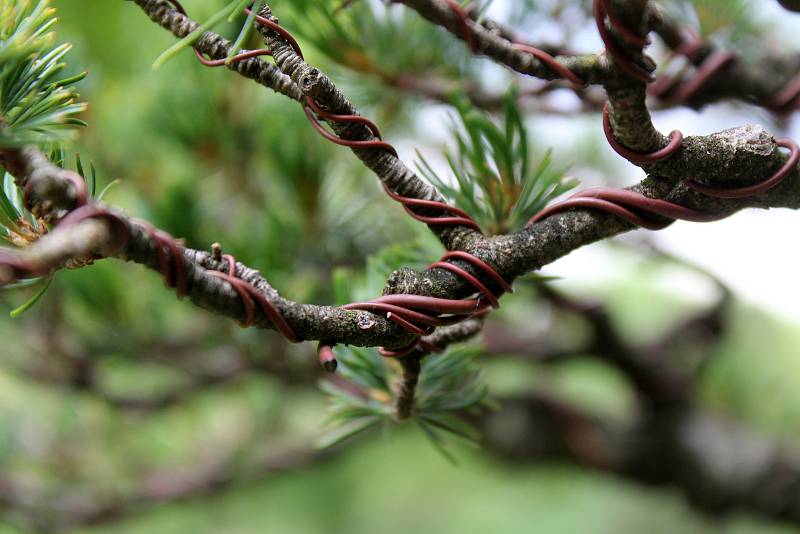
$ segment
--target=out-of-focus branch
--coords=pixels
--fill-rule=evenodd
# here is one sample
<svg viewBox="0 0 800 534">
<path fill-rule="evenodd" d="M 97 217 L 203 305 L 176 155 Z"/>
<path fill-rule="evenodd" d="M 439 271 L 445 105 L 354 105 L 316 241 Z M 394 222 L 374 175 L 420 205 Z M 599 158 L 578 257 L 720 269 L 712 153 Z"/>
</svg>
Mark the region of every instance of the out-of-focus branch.
<svg viewBox="0 0 800 534">
<path fill-rule="evenodd" d="M 712 515 L 746 511 L 800 525 L 800 499 L 796 490 L 800 482 L 800 455 L 757 436 L 736 424 L 699 411 L 691 406 L 672 411 L 651 412 L 639 423 L 629 427 L 605 424 L 573 407 L 533 395 L 503 399 L 500 410 L 483 414 L 476 420 L 484 436 L 485 447 L 505 460 L 516 462 L 566 461 L 622 476 L 634 482 L 679 488 L 697 509 Z"/>
<path fill-rule="evenodd" d="M 208 390 L 229 384 L 248 374 L 268 376 L 279 380 L 286 385 L 313 384 L 322 371 L 315 366 L 301 365 L 295 369 L 288 365 L 285 352 L 286 340 L 275 338 L 262 350 L 270 356 L 265 359 L 259 358 L 246 348 L 224 347 L 208 349 L 190 340 L 175 344 L 139 346 L 135 358 L 175 369 L 187 378 L 178 385 L 157 394 L 120 394 L 107 387 L 100 378 L 97 367 L 103 361 L 97 357 L 97 348 L 76 348 L 59 338 L 64 326 L 50 319 L 46 328 L 32 329 L 28 337 L 33 353 L 22 361 L 4 360 L 0 363 L 4 369 L 40 384 L 52 385 L 78 393 L 84 393 L 116 409 L 140 412 L 149 412 L 165 409 L 188 401 Z"/>
<path fill-rule="evenodd" d="M 652 408 L 692 402 L 695 387 L 714 345 L 722 336 L 725 318 L 732 300 L 731 290 L 719 279 L 707 273 L 720 290 L 720 297 L 711 307 L 677 324 L 657 340 L 643 347 L 632 345 L 617 328 L 606 306 L 601 303 L 582 301 L 554 288 L 551 284 L 540 282 L 536 284 L 538 295 L 557 310 L 577 315 L 588 324 L 589 330 L 585 341 L 578 346 L 562 347 L 555 345 L 544 336 L 523 339 L 502 325 L 490 324 L 487 328 L 487 351 L 491 354 L 511 354 L 544 363 L 556 363 L 582 355 L 590 354 L 600 358 L 616 368 L 628 378 L 641 399 Z M 678 354 L 689 347 L 702 351 L 705 356 L 693 367 L 682 367 L 676 363 Z M 692 269 L 701 269 L 692 264 L 653 248 L 653 253 L 662 255 L 667 261 L 678 262 Z"/>
<path fill-rule="evenodd" d="M 0 510 L 5 509 L 6 518 L 30 531 L 43 534 L 54 534 L 84 527 L 96 526 L 120 520 L 157 505 L 215 494 L 229 487 L 233 484 L 262 479 L 271 474 L 300 470 L 326 460 L 334 454 L 334 449 L 316 450 L 301 449 L 284 453 L 263 455 L 243 464 L 238 460 L 240 451 L 236 450 L 224 457 L 211 459 L 206 465 L 194 465 L 190 471 L 184 470 L 169 472 L 158 471 L 146 476 L 138 488 L 129 493 L 117 495 L 82 495 L 72 491 L 61 492 L 62 497 L 54 500 L 52 496 L 39 494 L 34 490 L 5 477 L 0 477 Z"/>
<path fill-rule="evenodd" d="M 514 48 L 514 33 L 493 21 L 478 22 L 472 16 L 464 19 L 443 0 L 393 0 L 409 7 L 431 22 L 444 28 L 460 39 L 468 41 L 474 52 L 488 57 L 518 72 L 548 80 L 560 79 L 559 75 L 544 63 L 537 59 L 530 53 Z M 593 55 L 566 55 L 556 57 L 556 61 L 589 83 L 598 83 L 608 75 L 608 65 Z"/>
<path fill-rule="evenodd" d="M 800 105 L 800 52 L 778 52 L 774 50 L 765 50 L 749 60 L 739 57 L 714 73 L 701 90 L 693 93 L 685 103 L 692 107 L 696 108 L 725 99 L 737 99 L 775 111 L 782 112 L 790 111 Z M 678 50 L 692 44 L 694 51 L 690 55 L 690 62 L 698 68 L 710 57 L 723 51 L 717 46 L 690 33 L 683 22 L 675 19 L 657 2 L 651 2 L 648 11 L 648 24 L 672 50 Z M 776 102 L 776 98 L 787 88 L 795 94 L 793 99 L 790 94 L 787 102 Z M 669 103 L 670 94 L 664 96 Z"/>
</svg>

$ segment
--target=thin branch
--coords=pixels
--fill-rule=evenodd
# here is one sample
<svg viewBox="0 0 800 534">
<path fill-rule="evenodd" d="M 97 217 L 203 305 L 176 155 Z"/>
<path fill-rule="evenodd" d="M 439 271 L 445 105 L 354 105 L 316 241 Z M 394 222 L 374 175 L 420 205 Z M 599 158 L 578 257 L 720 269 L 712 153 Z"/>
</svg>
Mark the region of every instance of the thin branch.
<svg viewBox="0 0 800 534">
<path fill-rule="evenodd" d="M 775 97 L 789 85 L 798 83 L 800 72 L 800 56 L 799 52 L 781 53 L 771 50 L 749 60 L 740 57 L 715 74 L 706 87 L 692 96 L 685 104 L 697 108 L 726 99 L 736 99 L 764 107 L 772 111 L 785 112 L 800 105 L 800 88 L 796 94 L 796 98 L 782 109 L 775 109 Z M 686 43 L 688 37 L 686 25 L 682 22 L 671 17 L 666 9 L 656 2 L 651 2 L 648 9 L 648 25 L 671 49 L 676 50 Z M 710 57 L 723 50 L 709 41 L 703 41 L 696 37 L 698 48 L 691 58 L 691 63 L 697 67 Z"/>
<path fill-rule="evenodd" d="M 400 363 L 403 369 L 402 378 L 395 403 L 396 416 L 400 421 L 410 418 L 414 409 L 416 389 L 418 384 L 421 368 L 421 362 L 423 358 L 429 355 L 432 349 L 439 351 L 445 350 L 450 344 L 465 341 L 479 334 L 483 327 L 484 323 L 483 317 L 476 317 L 458 324 L 439 328 L 431 335 L 423 338 L 423 342 L 418 345 L 412 353 L 400 359 Z"/>
<path fill-rule="evenodd" d="M 292 79 L 306 97 L 314 100 L 319 107 L 329 113 L 341 116 L 358 116 L 358 110 L 333 83 L 330 78 L 318 69 L 307 64 L 292 46 L 283 36 L 260 24 L 258 28 L 281 71 Z M 351 147 L 353 153 L 390 189 L 401 196 L 415 199 L 441 201 L 445 200 L 437 190 L 424 181 L 405 165 L 401 159 L 387 150 Z M 362 123 L 343 121 L 331 121 L 330 125 L 337 136 L 345 140 L 360 142 L 378 140 L 373 132 Z M 443 225 L 429 225 L 432 231 L 437 234 L 448 249 L 458 249 L 463 241 L 474 236 L 475 232 L 463 226 Z M 265 4 L 260 13 L 263 18 L 277 22 L 269 6 Z"/>
<path fill-rule="evenodd" d="M 470 17 L 463 19 L 447 3 L 440 0 L 393 0 L 409 7 L 431 22 L 444 28 L 473 47 L 474 53 L 483 55 L 518 72 L 547 80 L 561 79 L 561 77 L 549 67 L 529 53 L 512 47 L 513 33 L 507 29 L 497 31 L 502 26 L 493 21 L 480 23 Z M 607 64 L 594 55 L 556 56 L 556 61 L 588 83 L 597 83 L 609 76 Z"/>
<path fill-rule="evenodd" d="M 302 93 L 297 85 L 284 75 L 272 64 L 257 58 L 251 58 L 244 60 L 230 63 L 226 66 L 232 70 L 296 101 L 302 101 Z M 173 33 L 178 38 L 183 38 L 196 30 L 199 24 L 177 10 L 166 0 L 134 0 L 137 5 L 156 23 Z M 214 60 L 218 60 L 227 58 L 232 46 L 232 42 L 213 32 L 205 31 L 194 44 L 195 49 Z"/>
</svg>

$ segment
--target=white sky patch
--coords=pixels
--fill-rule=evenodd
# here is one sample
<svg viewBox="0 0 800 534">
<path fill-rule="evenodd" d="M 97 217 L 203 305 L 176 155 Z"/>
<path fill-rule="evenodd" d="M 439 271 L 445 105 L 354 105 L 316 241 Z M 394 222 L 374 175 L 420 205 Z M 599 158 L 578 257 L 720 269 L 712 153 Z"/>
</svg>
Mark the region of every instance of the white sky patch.
<svg viewBox="0 0 800 534">
<path fill-rule="evenodd" d="M 654 241 L 665 250 L 708 269 L 731 287 L 738 296 L 749 302 L 800 323 L 800 239 L 794 239 L 800 232 L 800 213 L 788 210 L 747 210 L 725 220 L 706 224 L 678 222 L 665 230 L 650 234 Z M 643 177 L 642 171 L 624 161 L 605 145 L 599 115 L 594 126 L 588 126 L 586 121 L 571 117 L 530 115 L 533 142 L 540 148 L 553 147 L 557 154 L 565 154 L 564 148 L 579 139 L 587 140 L 587 128 L 594 128 L 588 139 L 596 139 L 613 163 L 613 176 L 595 176 L 591 169 L 581 168 L 581 161 L 575 161 L 572 174 L 589 186 L 604 184 L 614 186 L 634 184 Z M 686 135 L 703 135 L 747 124 L 760 124 L 777 136 L 788 136 L 800 140 L 800 113 L 796 113 L 784 132 L 764 110 L 738 103 L 707 106 L 701 113 L 683 108 L 654 113 L 654 124 L 664 134 L 678 128 Z M 543 272 L 565 278 L 560 284 L 595 287 L 605 281 L 618 280 L 621 272 L 631 272 L 620 264 L 621 256 L 610 247 L 597 244 L 582 248 L 546 267 Z M 447 106 L 430 106 L 420 116 L 419 138 L 412 145 L 401 144 L 401 157 L 410 162 L 416 159 L 412 146 L 425 147 L 423 154 L 442 177 L 449 176 L 449 171 L 439 149 L 448 138 L 444 113 L 448 112 Z M 800 43 L 800 15 L 787 14 L 776 2 L 759 3 L 758 16 L 775 24 L 775 35 L 787 43 L 787 49 Z M 677 272 L 666 272 L 658 284 L 691 300 L 711 300 L 707 285 L 698 284 Z M 602 45 L 593 27 L 586 27 L 576 33 L 575 50 L 601 50 Z M 501 21 L 508 10 L 509 0 L 495 0 L 488 15 Z M 568 104 L 572 98 L 557 94 L 557 99 Z M 536 43 L 538 35 L 531 35 L 530 41 Z"/>
</svg>

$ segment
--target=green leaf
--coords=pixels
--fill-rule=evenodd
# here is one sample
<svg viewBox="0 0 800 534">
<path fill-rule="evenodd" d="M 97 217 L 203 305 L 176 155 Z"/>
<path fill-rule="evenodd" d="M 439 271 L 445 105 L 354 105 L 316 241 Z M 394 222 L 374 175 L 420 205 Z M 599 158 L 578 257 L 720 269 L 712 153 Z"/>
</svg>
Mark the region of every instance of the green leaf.
<svg viewBox="0 0 800 534">
<path fill-rule="evenodd" d="M 318 448 L 328 448 L 367 430 L 377 425 L 381 422 L 381 418 L 374 416 L 365 416 L 356 418 L 328 432 L 317 440 L 316 444 Z"/>
<path fill-rule="evenodd" d="M 469 442 L 476 443 L 481 439 L 480 433 L 474 426 L 451 414 L 421 414 L 422 418 L 431 424 L 443 430 L 451 433 Z"/>
<path fill-rule="evenodd" d="M 459 465 L 455 457 L 447 448 L 447 443 L 435 429 L 435 428 L 423 419 L 417 419 L 416 421 L 418 425 L 437 451 L 450 463 L 453 465 Z"/>
<path fill-rule="evenodd" d="M 108 192 L 112 188 L 122 182 L 119 178 L 112 181 L 105 186 L 97 196 L 96 199 L 98 202 L 102 201 L 105 196 Z M 94 169 L 92 166 L 92 174 L 94 177 Z M 95 181 L 93 177 L 93 183 L 96 183 L 96 179 Z"/>
<path fill-rule="evenodd" d="M 517 106 L 514 93 L 510 93 L 504 101 L 503 110 L 504 119 L 501 126 L 489 116 L 471 107 L 467 98 L 457 97 L 452 100 L 458 112 L 457 118 L 459 122 L 453 121 L 450 128 L 456 150 L 446 150 L 444 155 L 455 181 L 440 177 L 428 162 L 418 153 L 417 166 L 421 175 L 452 202 L 469 213 L 483 227 L 491 233 L 506 233 L 525 223 L 555 198 L 574 187 L 574 182 L 564 176 L 563 171 L 550 168 L 551 153 L 546 151 L 537 169 L 531 173 L 530 144 L 522 116 Z"/>
<path fill-rule="evenodd" d="M 247 17 L 243 27 L 230 49 L 227 58 L 229 63 L 232 58 L 236 56 L 241 49 L 245 41 L 248 37 L 254 26 L 253 25 L 255 18 L 263 5 L 263 0 L 258 0 L 251 8 L 251 10 Z M 229 18 L 229 22 L 237 14 L 234 10 Z"/>
<path fill-rule="evenodd" d="M 45 281 L 41 288 L 26 302 L 9 313 L 12 318 L 17 318 L 34 306 L 43 296 L 51 284 L 54 277 L 50 276 Z"/>
<path fill-rule="evenodd" d="M 153 64 L 153 69 L 159 69 L 161 66 L 186 48 L 191 46 L 201 37 L 203 33 L 211 29 L 232 15 L 242 10 L 252 2 L 252 0 L 234 0 L 210 17 L 207 21 L 199 25 L 195 30 L 179 41 L 171 46 L 158 57 Z"/>
</svg>

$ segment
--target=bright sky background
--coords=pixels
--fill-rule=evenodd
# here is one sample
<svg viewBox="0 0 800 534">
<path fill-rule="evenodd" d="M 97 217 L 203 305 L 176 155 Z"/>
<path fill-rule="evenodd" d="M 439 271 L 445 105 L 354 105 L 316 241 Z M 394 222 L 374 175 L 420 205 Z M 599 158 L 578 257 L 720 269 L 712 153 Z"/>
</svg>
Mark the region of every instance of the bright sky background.
<svg viewBox="0 0 800 534">
<path fill-rule="evenodd" d="M 748 210 L 723 221 L 706 224 L 678 222 L 667 229 L 649 234 L 662 248 L 705 267 L 715 273 L 733 288 L 741 298 L 800 323 L 800 239 L 794 238 L 800 231 L 800 213 L 787 210 Z M 686 135 L 705 134 L 749 123 L 760 124 L 777 136 L 787 135 L 800 141 L 800 113 L 795 113 L 786 131 L 781 131 L 769 123 L 762 110 L 741 105 L 735 108 L 724 104 L 710 107 L 699 113 L 689 110 L 661 112 L 654 115 L 655 124 L 663 133 L 678 128 Z M 563 277 L 565 285 L 597 287 L 601 280 L 617 278 L 620 274 L 620 258 L 609 246 L 593 245 L 581 249 L 547 267 L 544 272 Z M 778 33 L 790 49 L 800 50 L 800 14 L 791 14 L 782 10 L 774 0 L 755 0 L 760 16 L 774 21 Z M 534 139 L 544 140 L 556 147 L 570 140 L 577 134 L 586 135 L 587 123 L 578 124 L 559 118 L 535 117 L 534 122 Z M 601 140 L 609 158 L 618 160 L 618 174 L 605 183 L 621 185 L 636 183 L 643 175 L 641 171 L 618 157 Z M 592 28 L 579 32 L 578 50 L 602 50 L 602 44 Z M 689 296 L 704 299 L 698 286 L 676 280 L 669 286 Z M 511 0 L 495 0 L 489 15 L 502 19 Z M 582 175 L 587 169 L 576 169 L 575 176 L 583 181 L 593 182 L 597 177 Z M 599 117 L 591 134 L 602 140 Z M 549 33 L 546 28 L 538 28 L 537 32 Z M 537 41 L 537 35 L 530 35 L 532 43 Z M 403 155 L 414 160 L 413 152 Z"/>
<path fill-rule="evenodd" d="M 666 250 L 706 267 L 735 289 L 738 295 L 748 301 L 774 311 L 794 321 L 800 322 L 800 238 L 800 213 L 789 210 L 746 210 L 720 222 L 701 224 L 678 221 L 666 230 L 650 233 L 651 237 Z M 777 136 L 786 135 L 800 141 L 800 113 L 795 113 L 786 131 L 779 131 L 765 122 L 762 111 L 745 107 L 734 109 L 727 105 L 711 106 L 700 113 L 690 110 L 681 110 L 657 113 L 654 117 L 655 124 L 663 133 L 678 128 L 686 135 L 706 134 L 747 123 L 761 124 Z M 606 270 L 605 276 L 613 277 L 619 267 L 607 247 L 589 246 L 547 267 L 546 272 L 589 284 L 596 283 L 597 271 Z M 771 0 L 757 0 L 763 16 L 774 20 L 782 37 L 786 38 L 795 50 L 800 48 L 797 30 L 800 26 L 800 15 L 789 14 Z M 642 176 L 641 171 L 623 164 L 622 172 L 627 168 L 628 183 L 633 183 Z M 679 286 L 675 289 L 691 293 L 698 289 L 693 286 Z"/>
</svg>

